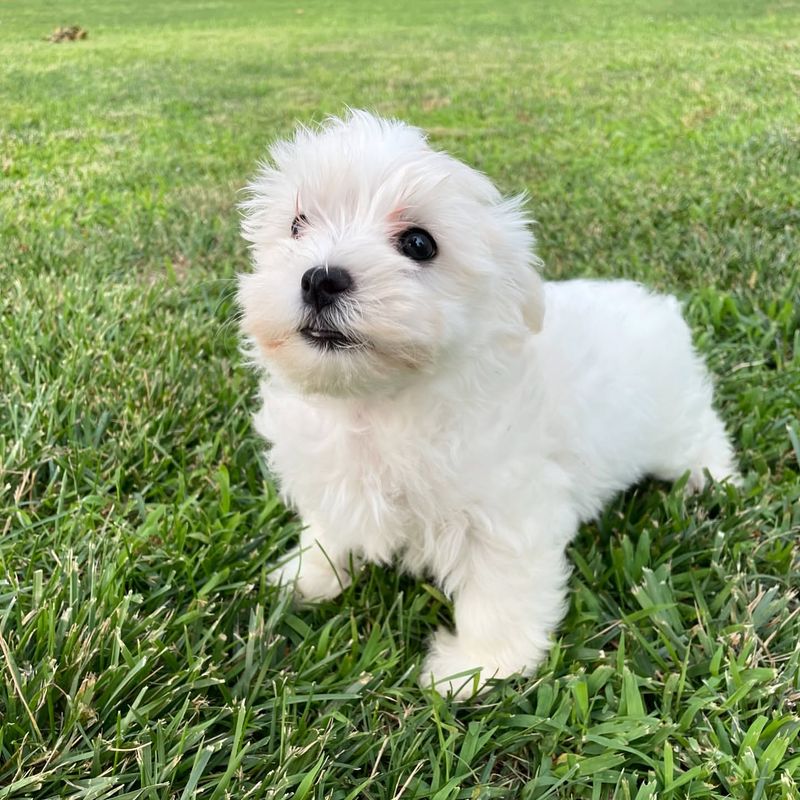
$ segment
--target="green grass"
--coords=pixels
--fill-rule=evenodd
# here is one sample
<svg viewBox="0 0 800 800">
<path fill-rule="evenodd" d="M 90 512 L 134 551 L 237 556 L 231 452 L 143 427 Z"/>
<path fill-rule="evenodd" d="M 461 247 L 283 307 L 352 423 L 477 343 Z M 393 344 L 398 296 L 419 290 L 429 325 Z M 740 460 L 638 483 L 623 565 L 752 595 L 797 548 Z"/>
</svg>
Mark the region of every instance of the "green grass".
<svg viewBox="0 0 800 800">
<path fill-rule="evenodd" d="M 463 799 L 470 798 L 798 798 L 800 790 L 800 553 L 800 99 L 800 7 L 788 2 L 486 3 L 229 2 L 89 3 L 12 0 L 3 4 L 0 48 L 0 800 L 214 798 Z M 486 171 L 507 191 L 529 190 L 548 277 L 628 276 L 682 296 L 697 340 L 717 377 L 719 405 L 736 441 L 747 483 L 741 491 L 715 488 L 687 501 L 679 489 L 649 482 L 621 497 L 574 542 L 571 607 L 549 658 L 534 679 L 500 684 L 474 704 L 457 704 L 422 691 L 414 684 L 427 636 L 452 613 L 436 589 L 374 567 L 338 601 L 310 609 L 291 609 L 265 583 L 269 563 L 297 532 L 298 522 L 277 501 L 249 420 L 255 381 L 237 352 L 232 277 L 248 263 L 238 232 L 237 194 L 270 140 L 304 121 L 340 111 L 344 104 L 369 107 L 428 127 L 435 143 Z M 55 45 L 42 41 L 59 24 L 87 27 L 88 41 Z"/>
</svg>

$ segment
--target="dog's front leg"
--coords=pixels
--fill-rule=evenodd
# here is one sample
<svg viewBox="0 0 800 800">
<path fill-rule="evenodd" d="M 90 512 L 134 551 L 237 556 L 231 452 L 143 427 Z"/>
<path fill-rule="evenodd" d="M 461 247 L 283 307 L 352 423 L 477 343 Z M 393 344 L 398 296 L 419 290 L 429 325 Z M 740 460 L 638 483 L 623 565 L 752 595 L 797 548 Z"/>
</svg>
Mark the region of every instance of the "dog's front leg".
<svg viewBox="0 0 800 800">
<path fill-rule="evenodd" d="M 350 555 L 335 538 L 327 534 L 321 526 L 311 523 L 302 531 L 299 544 L 293 548 L 275 564 L 268 580 L 275 585 L 279 584 L 293 589 L 300 599 L 311 601 L 331 599 L 339 595 L 352 581 Z"/>
<path fill-rule="evenodd" d="M 421 676 L 422 685 L 433 685 L 443 694 L 449 691 L 460 697 L 468 697 L 489 678 L 503 678 L 516 673 L 529 673 L 538 665 L 548 650 L 550 635 L 562 618 L 565 609 L 566 583 L 569 573 L 564 553 L 564 543 L 553 540 L 516 548 L 492 547 L 486 543 L 470 544 L 454 595 L 456 633 L 440 629 L 434 636 Z"/>
</svg>

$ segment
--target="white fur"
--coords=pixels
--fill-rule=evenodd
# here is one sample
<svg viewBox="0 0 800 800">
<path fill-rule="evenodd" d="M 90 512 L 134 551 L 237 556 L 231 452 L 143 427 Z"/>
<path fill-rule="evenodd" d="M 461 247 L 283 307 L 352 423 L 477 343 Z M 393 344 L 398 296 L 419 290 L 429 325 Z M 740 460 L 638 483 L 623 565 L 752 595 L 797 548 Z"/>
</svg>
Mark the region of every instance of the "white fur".
<svg viewBox="0 0 800 800">
<path fill-rule="evenodd" d="M 273 146 L 272 159 L 252 185 L 242 229 L 252 248 L 255 270 L 240 279 L 239 299 L 253 358 L 265 369 L 256 428 L 271 444 L 269 464 L 306 524 L 300 545 L 275 573 L 307 599 L 333 598 L 350 579 L 350 564 L 396 562 L 416 574 L 430 574 L 454 600 L 456 632 L 437 631 L 422 672 L 421 681 L 468 695 L 476 682 L 454 675 L 480 669 L 480 680 L 531 671 L 540 661 L 565 610 L 568 567 L 563 551 L 581 522 L 594 517 L 609 499 L 647 474 L 673 481 L 688 470 L 692 487 L 702 487 L 705 469 L 715 478 L 736 477 L 732 449 L 712 403 L 712 386 L 674 297 L 655 295 L 635 283 L 581 280 L 542 284 L 534 268 L 533 239 L 519 199 L 504 200 L 486 177 L 428 146 L 420 130 L 358 111 Z M 305 314 L 299 286 L 302 274 L 315 264 L 346 267 L 356 286 L 331 318 L 367 345 L 333 352 L 320 350 L 297 333 Z M 440 249 L 434 261 L 420 265 L 396 251 L 394 235 L 409 226 L 423 227 L 434 235 Z M 291 238 L 290 227 L 299 212 L 310 221 L 298 239 Z"/>
</svg>

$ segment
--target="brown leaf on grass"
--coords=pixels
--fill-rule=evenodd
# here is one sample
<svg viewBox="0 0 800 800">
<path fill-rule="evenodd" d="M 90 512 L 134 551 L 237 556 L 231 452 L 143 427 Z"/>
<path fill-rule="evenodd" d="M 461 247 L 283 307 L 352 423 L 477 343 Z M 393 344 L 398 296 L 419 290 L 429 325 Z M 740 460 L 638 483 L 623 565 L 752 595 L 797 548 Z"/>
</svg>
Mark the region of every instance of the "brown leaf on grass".
<svg viewBox="0 0 800 800">
<path fill-rule="evenodd" d="M 84 40 L 88 37 L 88 32 L 80 26 L 75 25 L 71 26 L 63 26 L 54 30 L 47 40 L 54 43 L 60 43 L 66 41 L 73 41 Z"/>
</svg>

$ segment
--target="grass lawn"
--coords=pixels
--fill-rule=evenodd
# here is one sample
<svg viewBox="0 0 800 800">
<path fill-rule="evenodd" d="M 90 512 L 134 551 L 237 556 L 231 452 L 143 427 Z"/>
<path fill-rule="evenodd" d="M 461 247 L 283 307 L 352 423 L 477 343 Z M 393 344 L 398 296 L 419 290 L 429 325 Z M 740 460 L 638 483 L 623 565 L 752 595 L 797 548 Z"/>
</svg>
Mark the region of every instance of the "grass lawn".
<svg viewBox="0 0 800 800">
<path fill-rule="evenodd" d="M 789 2 L 638 2 L 372 2 L 309 0 L 112 3 L 5 0 L 0 21 L 0 799 L 334 798 L 338 800 L 533 798 L 798 798 L 800 784 L 800 189 L 800 6 Z M 534 678 L 499 684 L 476 703 L 459 704 L 422 691 L 414 683 L 428 636 L 452 611 L 436 588 L 373 567 L 335 603 L 293 610 L 265 582 L 270 563 L 297 533 L 299 522 L 277 500 L 250 422 L 255 381 L 238 354 L 232 278 L 249 264 L 238 233 L 237 193 L 274 137 L 346 105 L 369 107 L 427 127 L 435 143 L 489 173 L 505 191 L 529 190 L 548 277 L 625 276 L 677 293 L 718 382 L 718 404 L 736 442 L 746 480 L 743 490 L 715 488 L 687 501 L 680 490 L 649 482 L 617 499 L 597 523 L 584 527 L 572 548 L 571 608 L 549 658 Z M 50 44 L 42 38 L 67 23 L 88 29 L 86 41 Z"/>
</svg>

